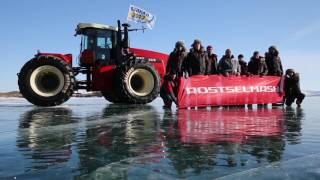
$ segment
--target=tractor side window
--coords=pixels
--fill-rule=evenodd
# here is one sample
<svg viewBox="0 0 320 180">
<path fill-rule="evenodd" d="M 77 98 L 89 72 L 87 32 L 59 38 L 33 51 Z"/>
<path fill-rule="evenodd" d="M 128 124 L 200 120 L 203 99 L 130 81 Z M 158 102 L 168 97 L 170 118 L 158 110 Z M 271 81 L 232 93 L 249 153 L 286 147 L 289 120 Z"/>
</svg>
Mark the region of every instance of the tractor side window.
<svg viewBox="0 0 320 180">
<path fill-rule="evenodd" d="M 82 37 L 81 41 L 82 39 L 81 45 L 81 52 L 86 49 L 87 49 L 88 45 L 87 42 L 88 44 L 88 37 L 86 36 L 82 36 Z"/>
<path fill-rule="evenodd" d="M 95 45 L 94 47 L 94 38 L 92 37 L 86 36 L 82 36 L 81 48 L 81 52 L 87 49 L 94 49 Z"/>
</svg>

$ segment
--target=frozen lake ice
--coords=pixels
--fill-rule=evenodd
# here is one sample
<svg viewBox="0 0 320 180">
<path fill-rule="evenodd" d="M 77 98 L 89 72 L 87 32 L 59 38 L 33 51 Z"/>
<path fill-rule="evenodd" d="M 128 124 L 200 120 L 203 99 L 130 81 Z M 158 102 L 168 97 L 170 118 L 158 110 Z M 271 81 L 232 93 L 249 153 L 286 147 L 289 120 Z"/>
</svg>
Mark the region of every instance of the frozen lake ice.
<svg viewBox="0 0 320 180">
<path fill-rule="evenodd" d="M 120 105 L 110 104 L 102 98 L 73 98 L 62 106 L 44 108 L 33 106 L 23 99 L 17 98 L 0 98 L 0 179 L 129 179 L 266 179 L 320 179 L 320 118 L 319 97 L 308 97 L 301 108 L 247 109 L 217 109 L 179 110 L 175 108 L 171 110 L 163 110 L 161 98 L 148 105 Z"/>
</svg>

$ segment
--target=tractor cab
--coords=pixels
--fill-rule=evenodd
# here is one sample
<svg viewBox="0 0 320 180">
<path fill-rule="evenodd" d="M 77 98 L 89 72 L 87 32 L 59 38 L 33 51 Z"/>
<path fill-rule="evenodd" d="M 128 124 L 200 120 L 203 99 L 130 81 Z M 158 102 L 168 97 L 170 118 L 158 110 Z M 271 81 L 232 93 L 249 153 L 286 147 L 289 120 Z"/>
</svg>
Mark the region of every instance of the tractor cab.
<svg viewBox="0 0 320 180">
<path fill-rule="evenodd" d="M 76 35 L 81 35 L 81 42 L 79 62 L 82 67 L 86 66 L 86 67 L 90 66 L 99 65 L 110 65 L 115 64 L 116 58 L 117 34 L 118 29 L 114 27 L 106 25 L 101 24 L 83 23 L 79 23 L 76 30 Z"/>
</svg>

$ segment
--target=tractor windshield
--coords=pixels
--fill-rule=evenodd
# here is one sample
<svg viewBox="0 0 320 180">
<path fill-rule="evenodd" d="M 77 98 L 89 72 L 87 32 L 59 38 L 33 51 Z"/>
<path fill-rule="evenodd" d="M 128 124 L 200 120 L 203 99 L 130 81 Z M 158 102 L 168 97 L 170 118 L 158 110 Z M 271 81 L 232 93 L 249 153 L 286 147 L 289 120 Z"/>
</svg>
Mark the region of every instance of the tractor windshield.
<svg viewBox="0 0 320 180">
<path fill-rule="evenodd" d="M 112 64 L 114 60 L 113 61 L 114 57 L 113 53 L 115 48 L 115 35 L 114 31 L 106 30 L 88 29 L 83 33 L 82 37 L 81 48 L 81 52 L 83 52 L 86 50 L 90 50 L 94 52 L 96 64 Z"/>
</svg>

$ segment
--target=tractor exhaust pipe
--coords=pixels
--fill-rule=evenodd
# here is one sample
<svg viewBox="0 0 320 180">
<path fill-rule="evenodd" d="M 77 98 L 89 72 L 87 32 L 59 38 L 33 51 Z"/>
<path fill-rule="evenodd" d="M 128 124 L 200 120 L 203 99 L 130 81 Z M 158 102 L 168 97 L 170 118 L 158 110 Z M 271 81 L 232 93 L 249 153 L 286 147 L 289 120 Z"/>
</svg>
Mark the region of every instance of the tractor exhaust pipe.
<svg viewBox="0 0 320 180">
<path fill-rule="evenodd" d="M 117 39 L 116 56 L 116 61 L 117 65 L 121 64 L 122 63 L 123 55 L 123 50 L 127 51 L 129 47 L 129 43 L 128 28 L 131 26 L 127 23 L 122 24 L 123 28 L 123 31 L 122 29 L 120 20 L 118 20 L 117 23 L 118 28 L 117 35 Z M 122 39 L 122 33 L 124 34 Z"/>
<path fill-rule="evenodd" d="M 131 26 L 127 23 L 125 23 L 121 25 L 124 27 L 124 37 L 122 43 L 123 48 L 125 49 L 129 48 L 129 42 L 128 31 L 128 27 L 129 27 Z"/>
<path fill-rule="evenodd" d="M 119 65 L 123 62 L 121 62 L 122 58 L 122 32 L 120 20 L 118 20 L 117 23 L 118 28 L 116 29 L 118 29 L 117 32 L 117 40 L 116 44 L 117 42 L 116 49 L 116 64 Z"/>
</svg>

